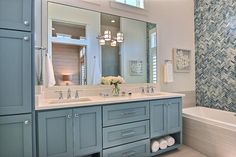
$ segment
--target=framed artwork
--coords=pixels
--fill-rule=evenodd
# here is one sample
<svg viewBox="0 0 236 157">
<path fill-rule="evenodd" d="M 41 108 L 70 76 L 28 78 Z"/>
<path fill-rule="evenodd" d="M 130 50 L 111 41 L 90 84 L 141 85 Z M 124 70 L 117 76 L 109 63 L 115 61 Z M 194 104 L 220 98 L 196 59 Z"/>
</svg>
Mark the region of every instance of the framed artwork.
<svg viewBox="0 0 236 157">
<path fill-rule="evenodd" d="M 174 48 L 173 51 L 173 60 L 174 72 L 185 73 L 186 73 L 190 72 L 191 68 L 191 50 L 182 49 L 178 49 Z"/>
<path fill-rule="evenodd" d="M 138 76 L 143 75 L 143 61 L 135 60 L 129 60 L 129 74 L 132 76 Z"/>
</svg>

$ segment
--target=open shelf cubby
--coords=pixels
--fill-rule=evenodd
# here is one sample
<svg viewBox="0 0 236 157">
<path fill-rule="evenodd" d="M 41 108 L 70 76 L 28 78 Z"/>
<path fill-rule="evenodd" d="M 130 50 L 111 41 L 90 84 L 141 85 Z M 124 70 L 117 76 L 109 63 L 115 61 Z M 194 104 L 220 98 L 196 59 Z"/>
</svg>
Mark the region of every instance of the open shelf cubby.
<svg viewBox="0 0 236 157">
<path fill-rule="evenodd" d="M 152 152 L 150 149 L 151 155 L 151 156 L 155 156 L 163 153 L 168 152 L 172 150 L 176 149 L 180 147 L 182 143 L 182 133 L 180 132 L 175 132 L 177 133 L 169 134 L 159 137 L 155 138 L 153 138 L 150 140 L 150 144 L 153 140 L 158 140 L 165 137 L 166 136 L 170 135 L 171 136 L 175 139 L 175 144 L 172 146 L 168 147 L 165 149 L 160 149 L 156 152 Z"/>
<path fill-rule="evenodd" d="M 94 154 L 88 155 L 86 156 L 82 156 L 85 157 L 103 157 L 99 154 L 101 153 L 96 153 Z"/>
</svg>

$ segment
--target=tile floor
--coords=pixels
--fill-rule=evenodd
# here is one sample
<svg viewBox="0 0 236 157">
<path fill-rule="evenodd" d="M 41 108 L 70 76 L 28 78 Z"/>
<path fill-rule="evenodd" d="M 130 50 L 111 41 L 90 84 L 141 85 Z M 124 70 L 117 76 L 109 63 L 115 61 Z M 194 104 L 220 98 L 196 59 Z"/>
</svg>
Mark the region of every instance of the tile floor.
<svg viewBox="0 0 236 157">
<path fill-rule="evenodd" d="M 162 155 L 158 156 L 159 157 L 208 157 L 195 150 L 185 145 L 182 146 L 182 147 L 176 150 L 174 150 L 168 153 L 166 153 Z"/>
</svg>

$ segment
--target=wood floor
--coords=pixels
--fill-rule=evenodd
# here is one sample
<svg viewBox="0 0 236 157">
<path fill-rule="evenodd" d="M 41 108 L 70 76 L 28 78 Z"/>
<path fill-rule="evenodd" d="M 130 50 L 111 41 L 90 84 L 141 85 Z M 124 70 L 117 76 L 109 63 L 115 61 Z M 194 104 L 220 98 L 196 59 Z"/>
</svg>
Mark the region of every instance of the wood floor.
<svg viewBox="0 0 236 157">
<path fill-rule="evenodd" d="M 172 151 L 168 153 L 166 153 L 162 155 L 158 156 L 159 157 L 208 157 L 195 150 L 187 146 L 183 145 L 182 147 L 176 150 Z"/>
</svg>

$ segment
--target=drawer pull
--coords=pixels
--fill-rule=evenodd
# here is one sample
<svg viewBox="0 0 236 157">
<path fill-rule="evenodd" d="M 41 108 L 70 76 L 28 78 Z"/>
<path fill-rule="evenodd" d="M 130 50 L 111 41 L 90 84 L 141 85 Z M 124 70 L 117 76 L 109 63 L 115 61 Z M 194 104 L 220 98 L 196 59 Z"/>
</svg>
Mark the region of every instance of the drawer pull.
<svg viewBox="0 0 236 157">
<path fill-rule="evenodd" d="M 122 115 L 125 116 L 131 116 L 136 114 L 136 112 L 134 111 L 131 111 L 127 112 L 123 112 Z"/>
<path fill-rule="evenodd" d="M 123 137 L 131 137 L 135 135 L 137 133 L 134 131 L 128 131 L 124 132 L 120 135 Z"/>
<path fill-rule="evenodd" d="M 122 157 L 131 157 L 136 155 L 136 152 L 135 151 L 132 151 L 124 153 L 123 152 Z"/>
</svg>

